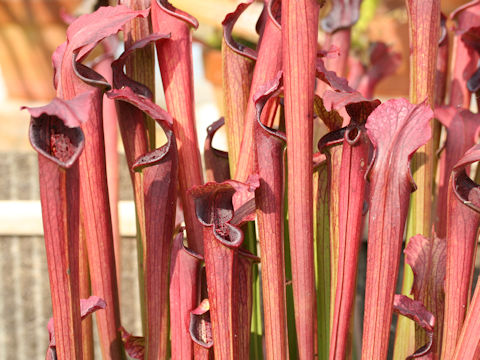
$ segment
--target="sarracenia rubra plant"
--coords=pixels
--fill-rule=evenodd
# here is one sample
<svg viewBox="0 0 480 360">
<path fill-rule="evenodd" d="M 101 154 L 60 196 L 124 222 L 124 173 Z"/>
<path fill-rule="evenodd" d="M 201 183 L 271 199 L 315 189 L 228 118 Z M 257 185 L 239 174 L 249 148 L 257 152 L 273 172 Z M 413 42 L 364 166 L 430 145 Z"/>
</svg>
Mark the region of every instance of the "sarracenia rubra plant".
<svg viewBox="0 0 480 360">
<path fill-rule="evenodd" d="M 198 20 L 164 0 L 122 0 L 118 6 L 106 7 L 70 20 L 66 41 L 53 54 L 55 97 L 47 106 L 28 108 L 31 118 L 29 137 L 38 154 L 40 193 L 53 312 L 48 328 L 47 359 L 93 359 L 93 333 L 81 320 L 95 310 L 102 358 L 107 359 L 150 359 L 346 359 L 385 360 L 392 352 L 395 359 L 478 359 L 480 355 L 480 286 L 471 297 L 480 219 L 479 150 L 480 120 L 476 107 L 470 107 L 472 93 L 480 90 L 480 1 L 471 1 L 450 14 L 440 15 L 440 0 L 407 0 L 411 48 L 410 102 L 404 98 L 376 100 L 376 85 L 399 66 L 401 56 L 384 43 L 371 44 L 370 51 L 357 58 L 351 48 L 352 27 L 361 15 L 361 1 L 334 0 L 322 10 L 323 0 L 266 0 L 257 24 L 258 43 L 247 46 L 235 35 L 235 23 L 257 5 L 253 0 L 240 1 L 217 25 L 223 26 L 222 59 L 224 118 L 210 119 L 203 147 L 198 146 L 194 102 L 192 41 Z M 110 120 L 118 120 L 136 207 L 142 334 L 131 334 L 121 325 L 117 279 L 123 267 L 115 267 L 121 242 L 114 243 L 115 178 L 106 170 L 113 149 L 105 143 L 104 129 L 116 124 Z M 358 265 L 366 262 L 365 309 L 356 309 Z M 225 124 L 228 151 L 214 147 L 214 138 Z M 166 111 L 156 105 L 154 93 L 161 85 L 165 93 Z M 115 103 L 116 116 L 102 115 L 103 98 Z M 115 58 L 108 45 L 124 40 L 124 52 Z M 401 264 L 405 264 L 402 294 L 395 294 Z M 162 82 L 155 85 L 153 64 L 158 63 Z M 400 315 L 396 331 L 391 333 L 393 313 Z M 363 313 L 363 323 L 354 325 L 354 312 Z M 89 64 L 103 64 L 102 77 Z M 161 138 L 155 139 L 156 126 L 162 128 Z M 367 241 L 367 256 L 360 250 Z"/>
</svg>

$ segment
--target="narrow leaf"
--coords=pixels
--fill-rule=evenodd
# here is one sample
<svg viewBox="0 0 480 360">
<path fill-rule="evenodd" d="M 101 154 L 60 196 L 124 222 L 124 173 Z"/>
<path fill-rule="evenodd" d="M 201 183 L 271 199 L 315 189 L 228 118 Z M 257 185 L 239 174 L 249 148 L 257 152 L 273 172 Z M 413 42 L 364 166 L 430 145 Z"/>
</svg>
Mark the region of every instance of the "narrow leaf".
<svg viewBox="0 0 480 360">
<path fill-rule="evenodd" d="M 222 50 L 222 62 L 224 105 L 225 120 L 227 136 L 230 168 L 232 178 L 235 174 L 240 152 L 241 143 L 244 130 L 244 122 L 247 106 L 254 67 L 257 55 L 256 52 L 249 48 L 240 44 L 233 39 L 232 34 L 233 28 L 236 22 L 245 9 L 253 2 L 251 1 L 246 1 L 239 4 L 234 12 L 227 14 L 222 23 L 223 27 Z"/>
<path fill-rule="evenodd" d="M 195 344 L 192 342 L 191 333 L 185 325 L 189 323 L 191 318 L 190 312 L 198 302 L 200 290 L 200 283 L 198 279 L 200 275 L 200 269 L 203 258 L 190 250 L 184 246 L 183 234 L 179 233 L 174 239 L 172 249 L 170 269 L 170 290 L 169 288 L 170 314 L 171 354 L 173 359 L 191 359 L 195 352 Z"/>
<path fill-rule="evenodd" d="M 274 78 L 281 69 L 282 63 L 281 50 L 282 52 L 282 36 L 279 22 L 281 9 L 280 2 L 275 0 L 271 0 L 266 3 L 267 9 L 267 15 L 265 19 L 265 26 L 262 36 L 259 41 L 257 62 L 254 69 L 249 98 L 245 115 L 243 137 L 237 166 L 234 179 L 241 181 L 245 181 L 249 175 L 256 172 L 255 165 L 255 148 L 254 143 L 255 139 L 254 132 L 256 121 L 256 108 L 254 98 L 255 94 L 261 85 Z M 276 102 L 270 102 L 265 105 L 264 113 L 268 118 L 265 123 L 268 126 L 272 126 L 273 119 L 271 115 L 276 107 Z"/>
<path fill-rule="evenodd" d="M 477 242 L 477 235 L 480 222 L 480 188 L 467 176 L 466 168 L 471 164 L 480 160 L 480 148 L 478 144 L 464 154 L 454 167 L 450 181 L 448 199 L 447 232 L 447 255 L 445 289 L 445 314 L 442 350 L 442 358 L 452 358 L 458 341 L 470 298 Z"/>
<path fill-rule="evenodd" d="M 284 155 L 285 137 L 261 123 L 262 113 L 266 104 L 277 92 L 269 92 L 267 96 L 261 88 L 254 97 L 257 108 L 257 123 L 254 130 L 255 134 L 256 158 L 260 179 L 260 185 L 256 192 L 256 199 L 259 241 L 260 242 L 263 307 L 265 330 L 265 337 L 266 359 L 288 359 L 288 338 L 286 316 L 286 306 L 284 252 L 284 224 L 283 220 L 284 208 Z"/>
<path fill-rule="evenodd" d="M 154 32 L 171 34 L 170 39 L 156 44 L 157 54 L 165 95 L 167 109 L 174 119 L 173 128 L 178 147 L 179 165 L 179 193 L 182 200 L 188 239 L 190 248 L 199 254 L 203 253 L 202 229 L 196 220 L 195 211 L 193 201 L 186 193 L 192 187 L 203 183 L 203 176 L 195 123 L 193 83 L 192 44 L 191 29 L 199 27 L 196 19 L 184 12 L 175 8 L 166 0 L 153 0 L 152 5 L 152 24 Z"/>
<path fill-rule="evenodd" d="M 315 0 L 285 0 L 281 2 L 282 12 L 282 64 L 284 75 L 285 97 L 285 117 L 287 141 L 288 173 L 288 206 L 290 249 L 292 261 L 292 282 L 294 298 L 296 327 L 299 353 L 299 359 L 313 359 L 315 352 L 315 328 L 316 310 L 313 244 L 313 160 L 312 152 L 313 144 L 313 110 L 315 78 L 315 66 L 317 47 L 318 19 L 320 4 Z"/>
</svg>

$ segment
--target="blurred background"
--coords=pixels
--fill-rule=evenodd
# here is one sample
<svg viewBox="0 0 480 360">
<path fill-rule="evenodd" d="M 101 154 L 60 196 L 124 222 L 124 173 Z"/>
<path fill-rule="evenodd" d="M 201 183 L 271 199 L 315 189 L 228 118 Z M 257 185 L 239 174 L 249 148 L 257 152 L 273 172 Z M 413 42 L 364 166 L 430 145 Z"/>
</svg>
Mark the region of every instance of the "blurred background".
<svg viewBox="0 0 480 360">
<path fill-rule="evenodd" d="M 55 95 L 52 82 L 51 55 L 55 48 L 65 40 L 66 27 L 60 12 L 78 15 L 90 11 L 97 2 L 88 0 L 0 0 L 0 359 L 44 359 L 48 338 L 46 326 L 51 313 L 48 276 L 43 239 L 38 184 L 37 155 L 31 148 L 27 138 L 29 119 L 27 112 L 18 111 L 21 105 L 36 106 L 47 104 Z M 194 34 L 194 71 L 198 135 L 201 149 L 206 135 L 205 128 L 222 114 L 221 36 L 221 23 L 225 15 L 236 7 L 237 0 L 171 0 L 172 4 L 194 15 L 200 21 L 200 27 Z M 353 32 L 352 52 L 361 59 L 367 57 L 370 44 L 377 41 L 385 42 L 402 55 L 402 62 L 395 74 L 381 82 L 377 89 L 376 97 L 408 96 L 408 26 L 404 0 L 363 0 L 362 15 Z M 136 260 L 134 209 L 130 183 L 121 145 L 119 140 L 120 174 L 119 209 L 122 244 L 121 308 L 123 325 L 136 335 L 140 333 Z M 256 21 L 262 6 L 260 2 L 252 5 L 240 19 L 235 30 L 236 35 L 250 43 L 255 43 L 257 36 L 254 30 Z M 443 0 L 442 9 L 446 14 L 467 1 Z M 216 147 L 227 149 L 221 134 L 216 139 Z M 156 88 L 157 102 L 163 106 L 162 88 Z"/>
</svg>

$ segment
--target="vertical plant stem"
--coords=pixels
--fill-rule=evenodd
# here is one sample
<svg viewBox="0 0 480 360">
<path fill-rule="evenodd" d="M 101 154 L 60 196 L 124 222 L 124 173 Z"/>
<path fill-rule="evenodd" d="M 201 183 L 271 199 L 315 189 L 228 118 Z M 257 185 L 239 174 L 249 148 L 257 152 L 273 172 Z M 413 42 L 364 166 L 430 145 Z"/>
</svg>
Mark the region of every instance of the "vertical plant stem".
<svg viewBox="0 0 480 360">
<path fill-rule="evenodd" d="M 68 104 L 57 99 L 43 108 L 29 109 L 31 116 L 29 135 L 31 144 L 38 153 L 39 169 L 40 196 L 42 207 L 42 215 L 53 312 L 53 324 L 55 333 L 56 353 L 60 359 L 83 359 L 80 306 L 79 261 L 80 254 L 79 223 L 80 219 L 79 178 L 78 158 L 84 147 L 84 139 L 83 134 L 79 127 L 70 128 L 65 125 L 69 123 L 69 119 L 59 117 L 65 115 L 68 106 L 74 106 L 74 100 Z"/>
<path fill-rule="evenodd" d="M 434 90 L 438 47 L 438 43 L 440 36 L 440 0 L 434 0 L 422 1 L 418 0 L 406 0 L 409 19 L 409 33 L 411 54 L 410 59 L 410 100 L 414 105 L 426 99 L 429 106 L 433 108 L 435 94 Z M 433 139 L 414 154 L 411 163 L 413 178 L 418 188 L 411 196 L 410 206 L 407 223 L 407 234 L 406 239 L 410 239 L 413 235 L 420 234 L 429 237 L 432 224 L 432 201 L 435 157 Z M 415 346 L 425 344 L 424 331 L 415 331 L 415 323 L 404 317 L 400 317 L 397 324 L 394 359 L 403 359 L 415 351 Z M 402 289 L 402 294 L 409 295 L 413 280 L 413 272 L 408 264 L 404 264 L 404 275 Z M 427 304 L 427 309 L 432 309 Z M 412 340 L 415 335 L 415 342 Z"/>
<path fill-rule="evenodd" d="M 466 153 L 464 157 L 455 165 L 450 181 L 448 197 L 447 240 L 447 257 L 445 287 L 445 311 L 443 331 L 442 359 L 452 358 L 456 348 L 462 327 L 469 304 L 473 277 L 474 266 L 480 220 L 480 187 L 469 178 L 466 173 L 466 167 L 475 161 L 480 160 L 480 149 L 477 145 Z"/>
<path fill-rule="evenodd" d="M 317 46 L 319 3 L 314 0 L 284 0 L 282 4 L 282 45 L 285 92 L 285 114 L 287 141 L 288 170 L 288 200 L 290 247 L 292 266 L 292 279 L 295 307 L 295 316 L 299 355 L 299 359 L 313 359 L 315 352 L 315 330 L 316 308 L 313 245 L 313 170 L 312 165 L 313 121 L 313 98 L 315 79 L 315 65 Z"/>
<path fill-rule="evenodd" d="M 202 169 L 196 130 L 194 106 L 192 48 L 192 42 L 191 29 L 199 27 L 197 20 L 180 10 L 175 8 L 167 0 L 154 0 L 152 4 L 152 20 L 153 30 L 160 33 L 171 34 L 170 39 L 156 44 L 157 54 L 165 95 L 167 109 L 174 119 L 173 128 L 177 142 L 179 159 L 179 193 L 182 201 L 189 246 L 195 252 L 203 255 L 203 235 L 201 225 L 197 222 L 193 200 L 187 195 L 187 191 L 192 187 L 203 183 Z M 192 304 L 192 309 L 197 305 Z"/>
<path fill-rule="evenodd" d="M 342 151 L 341 174 L 342 182 L 340 186 L 339 201 L 339 223 L 340 227 L 339 256 L 334 313 L 330 342 L 330 359 L 344 359 L 350 351 L 348 347 L 349 331 L 353 314 L 353 308 L 356 290 L 356 278 L 358 257 L 361 241 L 363 219 L 362 214 L 366 183 L 365 176 L 368 161 L 369 143 L 363 128 L 358 125 L 347 129 Z"/>
<path fill-rule="evenodd" d="M 283 194 L 284 186 L 283 182 L 284 172 L 283 166 L 284 158 L 284 141 L 261 128 L 259 124 L 255 130 L 255 140 L 260 181 L 260 186 L 256 191 L 256 199 L 262 271 L 262 288 L 265 329 L 266 360 L 288 359 L 288 344 L 286 314 L 285 283 L 283 232 Z"/>
</svg>

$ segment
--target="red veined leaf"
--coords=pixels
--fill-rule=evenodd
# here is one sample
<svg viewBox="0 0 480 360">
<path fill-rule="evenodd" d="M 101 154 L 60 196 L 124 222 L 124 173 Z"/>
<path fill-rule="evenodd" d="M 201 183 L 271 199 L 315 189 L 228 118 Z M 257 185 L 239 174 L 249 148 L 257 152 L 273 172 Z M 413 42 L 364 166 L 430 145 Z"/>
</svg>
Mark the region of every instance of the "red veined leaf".
<svg viewBox="0 0 480 360">
<path fill-rule="evenodd" d="M 184 246 L 183 229 L 174 239 L 172 249 L 170 271 L 170 287 L 169 291 L 170 301 L 170 324 L 171 344 L 172 358 L 178 359 L 191 358 L 195 355 L 195 343 L 192 343 L 191 331 L 187 325 L 191 320 L 191 310 L 198 302 L 198 297 L 200 290 L 200 270 L 203 259 L 204 258 Z"/>
<path fill-rule="evenodd" d="M 232 31 L 236 22 L 245 9 L 253 2 L 251 1 L 246 1 L 239 4 L 234 12 L 227 14 L 222 23 L 223 27 L 222 50 L 222 62 L 224 102 L 225 121 L 228 145 L 229 159 L 231 175 L 235 175 L 243 135 L 245 115 L 248 103 L 253 71 L 257 55 L 254 50 L 235 41 L 232 36 Z"/>
<path fill-rule="evenodd" d="M 320 4 L 315 0 L 283 0 L 281 4 L 282 34 L 282 63 L 285 93 L 284 105 L 287 141 L 288 173 L 288 206 L 290 250 L 292 261 L 292 282 L 294 299 L 295 317 L 299 354 L 300 359 L 310 359 L 314 357 L 316 307 L 313 244 L 313 157 L 312 153 L 313 143 L 313 110 L 315 78 L 315 63 L 317 56 L 318 19 Z"/>
<path fill-rule="evenodd" d="M 189 192 L 195 200 L 197 218 L 204 228 L 205 262 L 214 343 L 215 348 L 214 353 L 216 359 L 243 359 L 249 356 L 250 325 L 252 306 L 252 277 L 251 268 L 253 263 L 260 261 L 257 257 L 239 247 L 243 241 L 243 233 L 234 218 L 235 211 L 251 199 L 254 191 L 259 185 L 258 176 L 249 179 L 249 183 L 242 183 L 231 180 L 220 183 L 210 183 L 192 188 Z"/>
<path fill-rule="evenodd" d="M 439 236 L 443 237 L 446 235 L 447 213 L 447 200 L 449 179 L 453 168 L 455 164 L 462 156 L 476 141 L 475 135 L 480 127 L 480 115 L 473 113 L 466 109 L 457 109 L 450 106 L 448 107 L 440 107 L 435 109 L 435 116 L 446 129 L 447 136 L 445 143 L 440 149 L 439 166 L 438 170 L 439 174 L 436 221 L 436 230 Z"/>
<path fill-rule="evenodd" d="M 367 133 L 375 149 L 375 155 L 369 171 L 371 181 L 367 268 L 362 356 L 363 359 L 386 359 L 387 353 L 395 285 L 395 279 L 397 279 L 401 248 L 409 202 L 410 193 L 414 188 L 409 168 L 409 161 L 415 151 L 429 140 L 431 134 L 430 123 L 433 113 L 425 104 L 413 105 L 404 99 L 393 99 L 382 104 L 372 112 L 366 123 Z"/>
<path fill-rule="evenodd" d="M 65 101 L 57 99 L 49 105 L 41 108 L 27 109 L 32 112 L 29 134 L 31 144 L 38 153 L 40 193 L 44 231 L 44 236 L 48 266 L 53 313 L 53 320 L 56 330 L 56 354 L 61 357 L 70 358 L 82 357 L 79 274 L 79 174 L 78 159 L 84 148 L 84 135 L 79 127 L 67 127 L 66 124 L 71 124 L 78 121 L 77 116 L 71 109 L 78 109 L 77 101 L 81 103 L 85 100 L 76 98 L 70 101 Z M 54 355 L 50 348 L 47 353 L 47 357 Z M 62 118 L 69 115 L 75 119 Z"/>
<path fill-rule="evenodd" d="M 286 305 L 284 251 L 284 158 L 285 136 L 270 128 L 262 122 L 262 112 L 272 97 L 278 96 L 281 79 L 277 76 L 272 86 L 261 86 L 254 96 L 255 105 L 257 109 L 255 129 L 254 127 L 257 166 L 260 178 L 260 185 L 255 193 L 255 198 L 257 210 L 259 242 L 260 242 L 263 307 L 264 311 L 266 359 L 288 359 L 288 341 L 286 311 Z"/>
<path fill-rule="evenodd" d="M 445 290 L 445 315 L 443 331 L 442 358 L 452 358 L 458 341 L 470 298 L 477 242 L 477 235 L 480 222 L 480 187 L 469 178 L 466 171 L 468 166 L 480 160 L 480 146 L 476 145 L 467 151 L 454 167 L 450 180 L 447 204 L 448 208 L 447 219 L 447 256 Z"/>
<path fill-rule="evenodd" d="M 167 109 L 174 120 L 173 129 L 178 146 L 179 166 L 179 193 L 182 200 L 188 239 L 190 248 L 199 254 L 203 253 L 202 229 L 196 220 L 193 201 L 186 193 L 192 187 L 203 183 L 202 168 L 195 125 L 193 82 L 192 47 L 191 29 L 199 27 L 197 20 L 188 14 L 174 7 L 166 0 L 153 0 L 152 5 L 152 26 L 154 31 L 160 33 L 170 33 L 171 37 L 167 41 L 156 42 L 157 56 L 166 99 Z"/>
<path fill-rule="evenodd" d="M 268 81 L 274 78 L 281 69 L 282 63 L 281 53 L 282 49 L 281 30 L 279 22 L 281 9 L 280 2 L 276 0 L 271 0 L 266 3 L 268 11 L 264 30 L 262 36 L 259 41 L 257 62 L 254 69 L 249 98 L 245 115 L 243 137 L 237 166 L 234 178 L 240 181 L 245 181 L 249 175 L 256 172 L 255 165 L 255 148 L 254 143 L 255 139 L 254 132 L 256 121 L 256 109 L 254 97 L 259 87 L 263 85 Z M 264 114 L 266 114 L 265 124 L 272 127 L 274 118 L 277 102 L 270 102 L 265 105 Z"/>
</svg>

